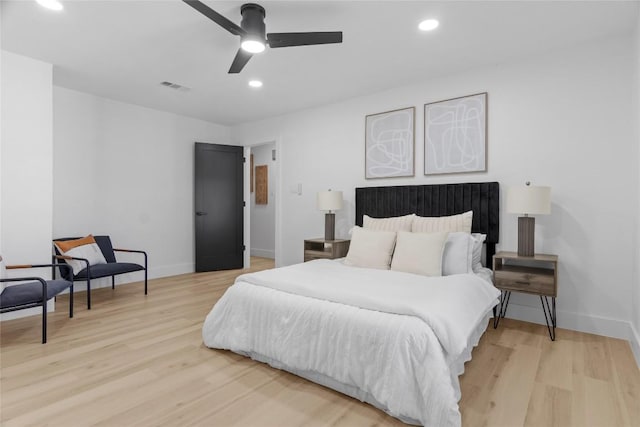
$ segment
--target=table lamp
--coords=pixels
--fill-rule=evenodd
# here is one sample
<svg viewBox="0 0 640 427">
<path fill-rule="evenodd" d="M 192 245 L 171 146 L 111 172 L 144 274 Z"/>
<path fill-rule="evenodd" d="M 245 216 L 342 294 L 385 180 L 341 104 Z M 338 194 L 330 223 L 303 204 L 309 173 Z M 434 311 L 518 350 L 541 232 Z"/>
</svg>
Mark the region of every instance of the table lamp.
<svg viewBox="0 0 640 427">
<path fill-rule="evenodd" d="M 524 214 L 518 218 L 518 256 L 531 257 L 535 255 L 534 246 L 535 218 L 528 215 L 550 214 L 551 203 L 550 202 L 550 196 L 551 188 L 542 186 L 532 186 L 527 181 L 526 186 L 516 187 L 509 187 L 507 193 L 507 213 Z"/>
<path fill-rule="evenodd" d="M 338 210 L 342 208 L 342 204 L 343 198 L 342 191 L 333 191 L 330 190 L 326 191 L 321 191 L 317 193 L 317 209 L 327 211 L 325 218 L 325 240 L 335 240 L 335 215 L 332 211 Z"/>
</svg>

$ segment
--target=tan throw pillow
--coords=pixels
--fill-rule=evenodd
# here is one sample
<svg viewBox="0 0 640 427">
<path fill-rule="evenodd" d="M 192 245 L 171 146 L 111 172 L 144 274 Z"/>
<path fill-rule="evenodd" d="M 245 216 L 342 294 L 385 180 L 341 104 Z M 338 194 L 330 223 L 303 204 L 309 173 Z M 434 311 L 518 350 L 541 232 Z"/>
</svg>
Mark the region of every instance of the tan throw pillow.
<svg viewBox="0 0 640 427">
<path fill-rule="evenodd" d="M 419 233 L 399 232 L 391 266 L 391 270 L 407 272 L 427 276 L 442 276 L 442 264 L 444 248 L 449 232 L 423 233 Z"/>
<path fill-rule="evenodd" d="M 389 269 L 395 244 L 396 236 L 395 232 L 369 230 L 356 226 L 353 229 L 348 253 L 344 262 L 347 265 L 377 269 Z"/>
<path fill-rule="evenodd" d="M 473 211 L 469 211 L 464 213 L 456 215 L 439 217 L 424 217 L 416 216 L 413 221 L 411 232 L 428 233 L 444 231 L 453 232 L 463 232 L 470 233 L 471 231 L 473 215 Z"/>
<path fill-rule="evenodd" d="M 409 215 L 384 218 L 373 218 L 366 215 L 363 216 L 363 228 L 380 231 L 391 231 L 395 232 L 402 231 L 411 231 L 412 223 L 415 217 L 414 213 Z"/>
<path fill-rule="evenodd" d="M 54 243 L 62 255 L 79 258 L 88 259 L 89 265 L 106 264 L 106 260 L 95 240 L 93 236 L 89 234 L 89 236 L 79 239 L 63 241 L 55 241 Z M 64 260 L 72 267 L 74 276 L 87 267 L 85 261 L 75 260 Z"/>
</svg>

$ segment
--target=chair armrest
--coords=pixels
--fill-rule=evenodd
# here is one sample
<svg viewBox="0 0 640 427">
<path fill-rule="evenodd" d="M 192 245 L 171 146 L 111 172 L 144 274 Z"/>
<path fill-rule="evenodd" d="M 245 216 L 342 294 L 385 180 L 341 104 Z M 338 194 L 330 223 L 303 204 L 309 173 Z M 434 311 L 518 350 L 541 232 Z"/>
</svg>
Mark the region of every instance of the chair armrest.
<svg viewBox="0 0 640 427">
<path fill-rule="evenodd" d="M 128 249 L 124 249 L 114 248 L 113 251 L 116 252 L 121 252 L 136 253 L 140 253 L 144 255 L 144 259 L 145 267 L 144 265 L 145 271 L 146 273 L 147 269 L 148 259 L 147 251 Z"/>
<path fill-rule="evenodd" d="M 32 277 L 27 277 L 5 278 L 0 278 L 0 282 L 13 282 L 34 281 L 38 281 L 42 284 L 43 288 L 43 291 L 46 291 L 47 285 L 46 280 L 45 280 L 40 277 Z M 46 295 L 46 292 L 43 292 L 43 295 Z"/>
<path fill-rule="evenodd" d="M 71 275 L 72 276 L 73 276 L 73 272 L 71 266 L 67 264 L 55 263 L 57 264 L 32 264 L 18 265 L 14 265 L 6 266 L 6 269 L 13 269 L 36 268 L 54 267 L 62 268 L 66 268 Z M 66 258 L 70 258 L 72 257 L 68 257 Z M 31 280 L 33 279 L 28 279 Z"/>
<path fill-rule="evenodd" d="M 53 267 L 63 265 L 64 267 L 64 264 L 26 264 L 24 265 L 8 265 L 7 264 L 6 269 L 15 269 L 30 268 L 34 268 Z"/>
</svg>

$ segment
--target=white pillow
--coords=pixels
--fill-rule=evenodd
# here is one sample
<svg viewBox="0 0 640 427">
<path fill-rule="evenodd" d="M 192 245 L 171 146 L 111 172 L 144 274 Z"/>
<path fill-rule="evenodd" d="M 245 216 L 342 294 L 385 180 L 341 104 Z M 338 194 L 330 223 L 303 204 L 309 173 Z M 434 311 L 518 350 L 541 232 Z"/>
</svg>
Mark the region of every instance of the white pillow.
<svg viewBox="0 0 640 427">
<path fill-rule="evenodd" d="M 473 247 L 472 264 L 472 268 L 474 272 L 479 269 L 483 267 L 482 262 L 482 254 L 483 244 L 486 239 L 486 234 L 472 233 L 471 235 L 474 240 Z"/>
<path fill-rule="evenodd" d="M 444 231 L 453 232 L 462 232 L 471 233 L 473 211 L 469 211 L 464 213 L 456 215 L 439 217 L 424 217 L 416 216 L 413 221 L 411 231 L 424 233 Z"/>
<path fill-rule="evenodd" d="M 454 232 L 449 234 L 445 244 L 442 263 L 442 276 L 457 274 L 465 274 L 473 271 L 473 252 L 475 240 L 471 234 L 463 232 Z"/>
<path fill-rule="evenodd" d="M 400 271 L 418 274 L 426 276 L 442 276 L 442 264 L 444 248 L 449 232 L 422 233 L 398 232 L 397 242 L 391 266 L 392 270 Z"/>
<path fill-rule="evenodd" d="M 89 263 L 89 265 L 106 264 L 106 260 L 95 240 L 92 235 L 80 239 L 54 242 L 56 246 L 62 255 L 73 257 L 86 259 Z M 70 265 L 73 270 L 74 276 L 87 267 L 85 261 L 66 259 L 66 263 Z"/>
<path fill-rule="evenodd" d="M 343 264 L 359 267 L 378 269 L 389 269 L 396 239 L 396 232 L 368 230 L 357 226 L 352 229 L 351 240 L 349 250 Z"/>
<path fill-rule="evenodd" d="M 381 218 L 373 218 L 366 215 L 363 216 L 363 228 L 380 231 L 391 231 L 395 232 L 402 231 L 411 231 L 413 221 L 415 217 L 415 214 L 410 214 L 408 215 L 395 217 Z"/>
</svg>

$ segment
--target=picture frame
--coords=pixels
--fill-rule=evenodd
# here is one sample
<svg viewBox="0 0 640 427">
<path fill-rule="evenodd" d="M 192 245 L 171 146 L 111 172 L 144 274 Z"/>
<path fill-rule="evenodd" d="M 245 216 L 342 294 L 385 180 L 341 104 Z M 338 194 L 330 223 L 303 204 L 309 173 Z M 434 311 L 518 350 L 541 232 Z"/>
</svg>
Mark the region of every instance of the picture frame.
<svg viewBox="0 0 640 427">
<path fill-rule="evenodd" d="M 424 109 L 424 175 L 430 175 L 481 172 L 487 172 L 487 104 L 488 92 L 474 94 L 425 104 Z"/>
<path fill-rule="evenodd" d="M 255 167 L 255 205 L 264 205 L 268 204 L 268 165 L 260 165 Z"/>
<path fill-rule="evenodd" d="M 365 116 L 365 179 L 371 179 L 402 177 L 415 177 L 415 107 L 409 107 Z"/>
</svg>

